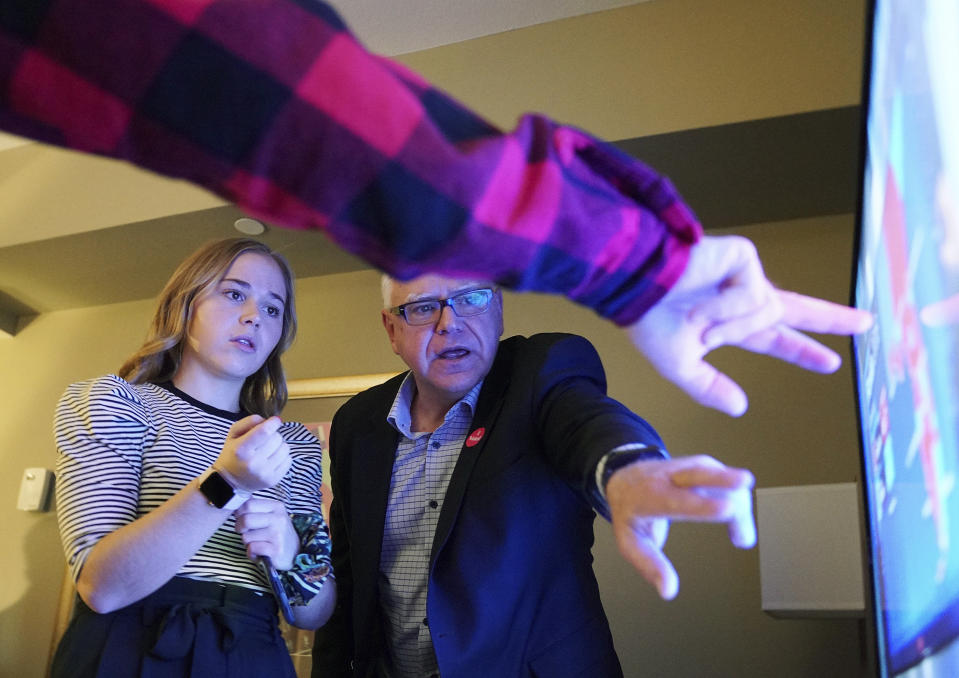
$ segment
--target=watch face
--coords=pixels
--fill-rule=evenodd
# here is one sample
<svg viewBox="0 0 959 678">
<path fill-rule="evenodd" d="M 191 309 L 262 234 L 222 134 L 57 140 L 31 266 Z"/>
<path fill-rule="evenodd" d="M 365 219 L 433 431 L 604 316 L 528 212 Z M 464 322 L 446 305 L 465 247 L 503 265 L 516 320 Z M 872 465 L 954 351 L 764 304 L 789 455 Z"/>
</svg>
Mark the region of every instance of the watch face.
<svg viewBox="0 0 959 678">
<path fill-rule="evenodd" d="M 219 473 L 214 471 L 201 483 L 200 489 L 209 502 L 218 508 L 223 508 L 233 497 L 235 493 L 233 488 Z"/>
</svg>

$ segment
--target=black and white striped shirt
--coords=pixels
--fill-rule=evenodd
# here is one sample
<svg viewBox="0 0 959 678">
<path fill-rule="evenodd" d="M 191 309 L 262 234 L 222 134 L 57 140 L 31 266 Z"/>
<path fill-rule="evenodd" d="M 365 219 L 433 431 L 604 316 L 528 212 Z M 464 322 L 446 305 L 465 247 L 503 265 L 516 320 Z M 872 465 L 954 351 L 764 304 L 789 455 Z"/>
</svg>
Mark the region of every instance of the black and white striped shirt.
<svg viewBox="0 0 959 678">
<path fill-rule="evenodd" d="M 232 424 L 244 415 L 217 410 L 170 386 L 128 383 L 115 374 L 69 385 L 56 408 L 55 433 L 58 450 L 56 491 L 58 521 L 66 557 L 75 582 L 91 549 L 102 537 L 152 511 L 192 481 L 216 460 Z M 301 424 L 286 422 L 279 430 L 291 449 L 292 467 L 278 486 L 254 493 L 258 496 L 283 501 L 289 513 L 305 513 L 321 511 L 321 448 L 318 439 Z M 177 575 L 234 584 L 264 591 L 270 590 L 263 573 L 247 556 L 232 515 L 180 570 Z"/>
</svg>

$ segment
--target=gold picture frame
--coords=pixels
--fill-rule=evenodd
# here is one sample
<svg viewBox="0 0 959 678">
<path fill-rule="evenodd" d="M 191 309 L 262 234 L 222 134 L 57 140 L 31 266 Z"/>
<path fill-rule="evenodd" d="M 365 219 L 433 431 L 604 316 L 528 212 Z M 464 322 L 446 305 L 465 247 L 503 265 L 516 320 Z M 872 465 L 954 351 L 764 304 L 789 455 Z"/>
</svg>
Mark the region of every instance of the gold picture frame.
<svg viewBox="0 0 959 678">
<path fill-rule="evenodd" d="M 381 373 L 294 380 L 289 380 L 287 384 L 289 400 L 294 400 L 314 398 L 341 397 L 348 397 L 379 384 L 380 384 L 399 373 L 395 372 Z"/>
</svg>

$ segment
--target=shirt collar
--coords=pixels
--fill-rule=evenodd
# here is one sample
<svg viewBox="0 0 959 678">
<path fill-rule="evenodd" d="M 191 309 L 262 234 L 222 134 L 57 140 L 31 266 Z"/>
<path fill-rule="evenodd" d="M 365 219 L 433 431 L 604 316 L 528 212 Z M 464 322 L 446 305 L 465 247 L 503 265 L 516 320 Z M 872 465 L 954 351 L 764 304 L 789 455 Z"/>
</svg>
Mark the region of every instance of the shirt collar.
<svg viewBox="0 0 959 678">
<path fill-rule="evenodd" d="M 415 380 L 412 372 L 408 372 L 403 381 L 394 399 L 387 416 L 387 422 L 396 430 L 407 438 L 415 438 L 411 429 L 411 406 L 416 390 Z M 471 418 L 475 411 L 479 393 L 484 381 L 480 380 L 473 388 L 451 407 L 444 418 L 444 422 L 449 420 L 450 414 L 465 406 Z"/>
</svg>

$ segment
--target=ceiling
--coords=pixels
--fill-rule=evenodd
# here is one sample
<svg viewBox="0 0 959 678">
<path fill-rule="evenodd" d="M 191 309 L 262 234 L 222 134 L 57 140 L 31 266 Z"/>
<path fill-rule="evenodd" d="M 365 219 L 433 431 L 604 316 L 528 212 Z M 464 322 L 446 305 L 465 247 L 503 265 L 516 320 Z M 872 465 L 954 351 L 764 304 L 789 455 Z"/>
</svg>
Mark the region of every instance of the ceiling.
<svg viewBox="0 0 959 678">
<path fill-rule="evenodd" d="M 176 264 L 202 241 L 237 234 L 231 227 L 241 211 L 202 191 L 189 195 L 182 210 L 172 215 L 165 208 L 167 189 L 182 195 L 187 188 L 181 183 L 145 175 L 150 190 L 135 192 L 137 205 L 124 205 L 122 195 L 109 195 L 109 211 L 97 202 L 104 187 L 114 185 L 113 173 L 138 172 L 120 164 L 52 149 L 0 133 L 0 328 L 12 334 L 20 322 L 32 314 L 154 297 Z M 708 227 L 723 227 L 854 211 L 859 108 L 850 106 L 765 119 L 613 141 L 671 177 Z M 397 55 L 558 19 L 637 3 L 619 0 L 409 0 L 352 0 L 342 3 L 347 20 L 374 51 Z M 272 228 L 261 238 L 286 254 L 300 278 L 360 269 L 366 265 L 315 234 Z M 50 186 L 88 182 L 92 205 L 87 215 L 82 204 L 61 205 Z M 19 209 L 5 210 L 4 201 L 18 201 Z"/>
<path fill-rule="evenodd" d="M 640 3 L 646 0 L 330 0 L 353 30 L 371 51 L 389 55 L 397 55 L 566 18 Z"/>
</svg>

